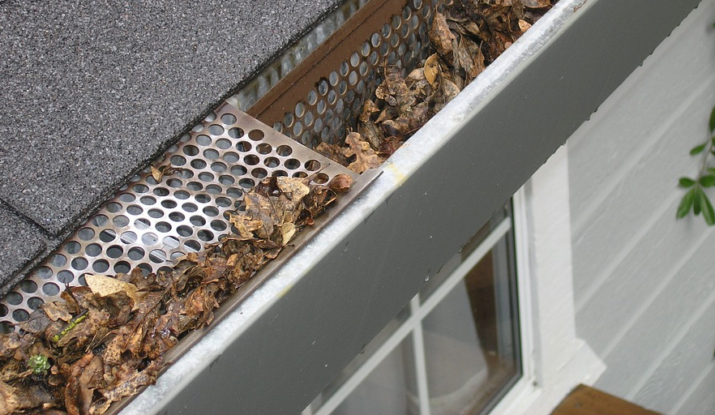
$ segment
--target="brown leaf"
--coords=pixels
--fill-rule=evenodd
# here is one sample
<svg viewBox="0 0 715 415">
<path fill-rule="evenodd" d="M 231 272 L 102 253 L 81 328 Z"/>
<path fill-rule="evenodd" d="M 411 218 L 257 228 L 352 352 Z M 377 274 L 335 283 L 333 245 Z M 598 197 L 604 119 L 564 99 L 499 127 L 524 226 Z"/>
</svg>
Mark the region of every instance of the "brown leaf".
<svg viewBox="0 0 715 415">
<path fill-rule="evenodd" d="M 367 122 L 361 123 L 359 125 L 358 132 L 364 140 L 368 142 L 375 149 L 379 148 L 383 140 L 383 134 L 372 121 L 368 120 Z"/>
<path fill-rule="evenodd" d="M 526 32 L 530 27 L 531 29 L 531 24 L 530 24 L 526 21 L 522 19 L 519 19 L 518 23 L 519 25 L 519 27 L 522 32 Z"/>
<path fill-rule="evenodd" d="M 103 363 L 101 357 L 88 353 L 71 366 L 67 384 L 64 396 L 65 407 L 69 415 L 88 415 L 92 400 L 92 396 L 95 389 L 99 386 L 103 379 Z"/>
<path fill-rule="evenodd" d="M 278 188 L 292 200 L 295 201 L 300 201 L 304 197 L 310 192 L 310 188 L 304 183 L 302 178 L 293 178 L 282 176 L 277 178 L 277 184 Z"/>
<path fill-rule="evenodd" d="M 115 278 L 108 277 L 103 275 L 86 274 L 85 279 L 87 285 L 92 291 L 94 293 L 100 296 L 105 297 L 117 293 L 125 293 L 134 303 L 133 311 L 138 303 L 137 293 L 138 289 L 135 285 L 130 283 L 121 281 Z"/>
<path fill-rule="evenodd" d="M 408 74 L 406 81 L 408 85 L 415 82 L 425 79 L 424 68 L 422 67 L 418 67 Z"/>
<path fill-rule="evenodd" d="M 50 325 L 51 321 L 44 311 L 40 309 L 33 311 L 28 320 L 21 323 L 19 327 L 26 332 L 35 334 L 39 334 L 45 331 L 46 328 Z"/>
<path fill-rule="evenodd" d="M 375 124 L 379 124 L 387 120 L 396 118 L 398 115 L 397 111 L 394 106 L 386 106 L 375 121 Z"/>
<path fill-rule="evenodd" d="M 464 78 L 464 82 L 468 84 L 470 82 L 485 69 L 484 61 L 484 57 L 480 49 L 475 43 L 465 37 L 459 39 L 457 48 L 455 52 L 455 71 L 459 71 L 459 76 Z"/>
<path fill-rule="evenodd" d="M 297 231 L 295 224 L 291 222 L 287 222 L 282 224 L 280 228 L 282 245 L 286 245 L 293 238 Z"/>
<path fill-rule="evenodd" d="M 114 402 L 126 396 L 130 396 L 136 394 L 139 388 L 143 386 L 149 385 L 154 383 L 160 367 L 160 362 L 156 361 L 152 361 L 144 370 L 138 371 L 132 367 L 120 371 L 117 376 L 116 382 L 105 389 L 101 390 L 102 395 L 110 402 Z"/>
<path fill-rule="evenodd" d="M 151 171 L 151 176 L 155 179 L 157 183 L 161 183 L 162 178 L 165 176 L 169 176 L 174 174 L 184 169 L 180 168 L 174 167 L 169 164 L 157 167 L 150 165 Z"/>
<path fill-rule="evenodd" d="M 553 0 L 521 0 L 521 2 L 525 7 L 532 8 L 544 8 L 549 7 L 553 4 L 552 3 Z"/>
<path fill-rule="evenodd" d="M 435 102 L 434 111 L 437 112 L 439 111 L 457 95 L 460 91 L 457 85 L 451 81 L 445 78 L 440 84 L 440 87 L 435 97 Z"/>
<path fill-rule="evenodd" d="M 370 119 L 374 113 L 379 113 L 380 110 L 374 102 L 370 99 L 366 99 L 365 104 L 364 102 L 362 112 L 359 118 L 361 122 L 366 123 L 370 121 Z"/>
<path fill-rule="evenodd" d="M 427 33 L 438 54 L 446 60 L 446 61 L 451 62 L 451 56 L 453 49 L 453 41 L 455 40 L 455 36 L 450 32 L 445 16 L 439 12 L 435 12 L 432 26 Z"/>
<path fill-rule="evenodd" d="M 163 172 L 156 167 L 152 165 L 151 166 L 151 173 L 152 177 L 156 180 L 157 183 L 160 183 L 162 179 L 163 175 Z"/>
<path fill-rule="evenodd" d="M 315 147 L 315 151 L 324 156 L 336 162 L 341 165 L 346 166 L 349 164 L 344 155 L 342 151 L 342 147 L 338 145 L 321 142 Z"/>
<path fill-rule="evenodd" d="M 0 381 L 0 413 L 7 414 L 14 413 L 16 409 L 18 409 L 19 404 L 16 397 L 15 389 L 11 386 L 5 383 Z"/>
<path fill-rule="evenodd" d="M 352 184 L 353 180 L 349 175 L 340 173 L 334 176 L 328 184 L 329 188 L 337 193 L 345 193 L 349 191 Z"/>
<path fill-rule="evenodd" d="M 383 161 L 374 151 L 367 142 L 360 140 L 360 134 L 352 132 L 348 134 L 345 141 L 349 148 L 343 148 L 343 152 L 346 157 L 350 157 L 355 156 L 355 160 L 347 167 L 351 170 L 358 173 L 362 173 L 366 170 L 379 167 Z"/>
<path fill-rule="evenodd" d="M 425 60 L 424 69 L 423 71 L 425 79 L 434 87 L 437 82 L 437 78 L 440 72 L 439 59 L 437 54 L 433 54 Z"/>
<path fill-rule="evenodd" d="M 381 126 L 386 136 L 397 136 L 403 139 L 411 132 L 410 124 L 407 118 L 402 116 L 395 120 L 388 120 L 384 122 Z"/>
<path fill-rule="evenodd" d="M 61 320 L 66 322 L 71 320 L 72 316 L 71 312 L 68 308 L 68 304 L 66 302 L 56 301 L 42 304 L 41 308 L 47 315 L 51 320 L 56 321 Z"/>
<path fill-rule="evenodd" d="M 396 137 L 388 137 L 383 143 L 380 149 L 380 154 L 384 156 L 384 157 L 388 157 L 392 155 L 404 142 Z"/>
</svg>

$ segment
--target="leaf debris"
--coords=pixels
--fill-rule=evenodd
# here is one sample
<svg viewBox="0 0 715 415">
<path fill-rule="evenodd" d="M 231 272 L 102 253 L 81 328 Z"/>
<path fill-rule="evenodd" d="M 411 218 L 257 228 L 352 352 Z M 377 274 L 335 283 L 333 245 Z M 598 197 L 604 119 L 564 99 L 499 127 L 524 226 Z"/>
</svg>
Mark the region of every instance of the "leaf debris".
<svg viewBox="0 0 715 415">
<path fill-rule="evenodd" d="M 382 81 L 377 85 L 373 99 L 366 100 L 358 117 L 355 131 L 349 133 L 341 144 L 320 143 L 315 150 L 357 173 L 380 165 L 433 116 L 448 104 L 466 86 L 531 27 L 556 1 L 548 0 L 453 0 L 447 2 L 441 11 L 434 11 L 433 23 L 428 30 L 430 56 L 404 78 L 400 67 L 385 64 L 380 68 Z"/>
<path fill-rule="evenodd" d="M 164 355 L 189 332 L 209 325 L 213 320 L 216 308 L 280 253 L 302 228 L 313 224 L 314 219 L 336 200 L 338 192 L 349 191 L 351 177 L 338 175 L 327 185 L 310 185 L 310 178 L 267 177 L 244 195 L 243 205 L 229 217 L 234 228 L 215 244 L 207 245 L 204 251 L 182 256 L 170 271 L 145 275 L 139 268 L 113 277 L 102 275 L 85 275 L 87 286 L 67 287 L 61 294 L 63 300 L 44 304 L 30 315 L 30 319 L 18 325 L 19 330 L 0 336 L 0 413 L 33 413 L 102 414 L 114 402 L 137 393 L 142 387 L 154 383 L 161 368 Z"/>
</svg>

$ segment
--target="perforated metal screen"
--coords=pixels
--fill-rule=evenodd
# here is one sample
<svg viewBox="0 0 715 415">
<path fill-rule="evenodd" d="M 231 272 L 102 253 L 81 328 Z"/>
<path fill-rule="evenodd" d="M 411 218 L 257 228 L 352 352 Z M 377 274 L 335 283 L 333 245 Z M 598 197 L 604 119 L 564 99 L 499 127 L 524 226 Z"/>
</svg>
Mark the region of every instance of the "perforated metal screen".
<svg viewBox="0 0 715 415">
<path fill-rule="evenodd" d="M 348 128 L 355 128 L 357 116 L 361 113 L 363 103 L 374 94 L 375 89 L 381 81 L 381 66 L 386 64 L 401 67 L 404 76 L 428 56 L 429 50 L 426 46 L 428 41 L 427 30 L 437 1 L 421 0 L 410 0 L 402 8 L 400 13 L 390 16 L 382 16 L 382 21 L 387 22 L 369 36 L 359 47 L 327 73 L 320 74 L 315 86 L 278 119 L 261 118 L 276 130 L 300 142 L 307 147 L 313 148 L 321 142 L 333 143 L 344 139 Z"/>
<path fill-rule="evenodd" d="M 171 266 L 171 261 L 187 253 L 201 250 L 205 244 L 219 241 L 230 225 L 226 212 L 241 208 L 242 195 L 264 177 L 271 176 L 313 177 L 313 183 L 326 183 L 336 174 L 343 173 L 358 178 L 356 174 L 280 134 L 230 105 L 225 104 L 187 134 L 160 159 L 153 164 L 158 167 L 167 166 L 177 170 L 174 174 L 163 176 L 160 181 L 155 180 L 150 168 L 133 178 L 88 221 L 53 254 L 5 297 L 0 306 L 0 321 L 7 326 L 27 320 L 31 312 L 45 302 L 57 300 L 65 285 L 84 285 L 84 275 L 128 273 L 133 267 L 139 267 L 146 274 Z"/>
</svg>

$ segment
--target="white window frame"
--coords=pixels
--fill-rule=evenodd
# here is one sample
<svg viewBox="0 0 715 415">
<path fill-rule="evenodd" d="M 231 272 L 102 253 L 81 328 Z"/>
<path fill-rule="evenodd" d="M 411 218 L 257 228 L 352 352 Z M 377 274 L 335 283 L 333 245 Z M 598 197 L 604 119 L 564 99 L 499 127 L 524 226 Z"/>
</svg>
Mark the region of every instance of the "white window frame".
<svg viewBox="0 0 715 415">
<path fill-rule="evenodd" d="M 567 146 L 563 145 L 513 197 L 514 210 L 515 243 L 522 353 L 523 376 L 491 411 L 489 415 L 530 415 L 549 414 L 571 390 L 579 384 L 592 385 L 605 370 L 606 366 L 583 340 L 579 339 L 576 332 L 573 292 Z"/>
</svg>

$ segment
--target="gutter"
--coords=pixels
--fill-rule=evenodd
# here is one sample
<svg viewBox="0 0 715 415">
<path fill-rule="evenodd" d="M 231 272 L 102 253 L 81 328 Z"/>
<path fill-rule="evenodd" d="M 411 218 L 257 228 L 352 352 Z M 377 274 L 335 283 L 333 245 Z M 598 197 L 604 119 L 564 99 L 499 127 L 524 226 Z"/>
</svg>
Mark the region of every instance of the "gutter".
<svg viewBox="0 0 715 415">
<path fill-rule="evenodd" d="M 382 174 L 363 194 L 217 326 L 206 330 L 201 341 L 123 410 L 126 414 L 260 413 L 299 413 L 419 290 L 426 278 L 437 270 L 571 135 L 699 2 L 656 0 L 650 2 L 593 0 L 587 2 L 563 0 L 495 62 L 381 167 Z"/>
</svg>

